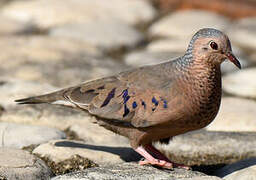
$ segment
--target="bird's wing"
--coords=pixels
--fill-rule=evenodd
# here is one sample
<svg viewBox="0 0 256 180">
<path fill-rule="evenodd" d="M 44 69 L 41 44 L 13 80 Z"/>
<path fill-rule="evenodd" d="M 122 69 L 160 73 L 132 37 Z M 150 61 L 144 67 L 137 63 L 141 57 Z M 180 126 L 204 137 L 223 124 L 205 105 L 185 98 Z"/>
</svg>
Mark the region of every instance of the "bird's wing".
<svg viewBox="0 0 256 180">
<path fill-rule="evenodd" d="M 52 102 L 63 99 L 70 102 L 83 109 L 87 110 L 92 114 L 105 119 L 112 120 L 122 123 L 127 121 L 136 127 L 147 127 L 162 123 L 172 119 L 173 109 L 172 105 L 177 101 L 177 96 L 171 99 L 169 95 L 170 91 L 174 91 L 172 79 L 162 73 L 158 73 L 154 70 L 155 66 L 147 66 L 135 70 L 121 73 L 116 76 L 113 76 L 87 82 L 83 84 L 56 92 L 48 95 L 53 97 L 51 101 Z M 18 101 L 22 103 L 26 101 Z M 40 97 L 47 96 L 47 95 L 44 95 Z"/>
</svg>

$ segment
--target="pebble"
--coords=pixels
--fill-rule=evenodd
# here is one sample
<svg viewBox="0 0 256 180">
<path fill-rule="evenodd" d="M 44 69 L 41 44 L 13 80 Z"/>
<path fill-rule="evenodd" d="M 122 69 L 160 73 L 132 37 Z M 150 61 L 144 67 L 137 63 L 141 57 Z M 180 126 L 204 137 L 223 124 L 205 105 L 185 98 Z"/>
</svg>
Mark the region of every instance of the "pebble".
<svg viewBox="0 0 256 180">
<path fill-rule="evenodd" d="M 35 144 L 39 144 L 47 142 L 50 140 L 59 139 L 63 139 L 66 137 L 65 133 L 59 130 L 52 128 L 40 126 L 35 126 L 18 124 L 14 123 L 2 122 L 0 122 L 0 147 L 1 147 L 22 148 L 31 145 Z"/>
<path fill-rule="evenodd" d="M 255 132 L 256 130 L 256 123 L 255 119 L 256 115 L 256 102 L 253 100 L 231 97 L 223 97 L 222 100 L 219 112 L 217 116 L 212 123 L 208 126 L 207 125 L 207 130 L 220 131 L 250 131 Z"/>
<path fill-rule="evenodd" d="M 173 171 L 167 170 L 163 170 L 159 169 L 149 166 L 140 166 L 135 163 L 121 163 L 119 164 L 115 164 L 102 166 L 100 167 L 90 168 L 85 170 L 67 174 L 55 177 L 51 180 L 66 180 L 70 179 L 74 180 L 89 179 L 102 179 L 104 176 L 104 179 L 122 180 L 147 179 L 151 179 L 172 180 L 178 180 L 176 179 L 183 180 L 220 180 L 220 178 L 216 177 L 211 177 L 201 173 L 192 171 L 188 171 L 183 169 L 174 169 Z"/>
<path fill-rule="evenodd" d="M 255 35 L 256 27 L 256 17 L 248 17 L 250 18 L 246 18 L 240 19 L 241 20 L 235 22 L 233 28 L 230 29 L 230 31 L 228 31 L 229 38 L 232 39 L 232 43 L 236 44 L 238 46 L 242 49 L 246 50 L 248 54 L 249 53 L 254 53 L 252 52 L 256 50 L 256 33 Z"/>
<path fill-rule="evenodd" d="M 179 57 L 179 55 L 178 53 L 170 52 L 160 52 L 148 51 L 143 50 L 141 51 L 137 51 L 129 53 L 125 56 L 124 60 L 126 64 L 130 66 L 137 67 L 145 65 L 155 64 L 167 61 L 168 60 L 176 58 L 174 57 Z"/>
<path fill-rule="evenodd" d="M 67 140 L 54 140 L 40 145 L 33 150 L 33 154 L 37 154 L 40 157 L 45 157 L 49 158 L 52 162 L 58 163 L 67 159 L 75 155 L 78 155 L 84 158 L 87 158 L 91 160 L 97 164 L 101 164 L 108 163 L 106 164 L 114 163 L 118 163 L 128 161 L 128 162 L 133 161 L 138 161 L 141 157 L 132 149 L 127 147 L 123 147 L 119 146 L 120 147 L 105 145 L 96 145 L 81 141 Z"/>
<path fill-rule="evenodd" d="M 256 74 L 256 68 L 249 68 L 247 69 L 243 69 L 243 70 L 228 74 L 223 77 L 223 90 L 228 93 L 233 95 L 238 96 L 250 98 L 256 98 L 256 80 L 255 82 Z"/>
<path fill-rule="evenodd" d="M 50 36 L 58 37 L 62 37 L 79 40 L 89 44 L 95 47 L 104 51 L 118 50 L 124 48 L 133 48 L 143 42 L 144 36 L 134 28 L 120 21 L 112 20 L 107 20 L 103 21 L 94 21 L 81 24 L 69 24 L 61 26 L 54 28 L 50 31 Z"/>
<path fill-rule="evenodd" d="M 17 180 L 22 180 L 26 179 L 27 180 L 45 179 L 49 179 L 54 175 L 51 171 L 42 160 L 33 155 L 32 156 L 29 152 L 22 150 L 15 149 L 9 148 L 0 148 L 0 177 L 10 180 L 14 179 Z"/>
<path fill-rule="evenodd" d="M 241 160 L 253 157 L 255 157 L 256 153 L 256 132 L 232 132 L 214 131 L 210 131 L 200 130 L 176 136 L 170 141 L 168 145 L 157 144 L 158 149 L 165 153 L 172 161 L 183 164 L 191 166 L 196 165 L 206 165 L 229 164 Z"/>
<path fill-rule="evenodd" d="M 170 14 L 162 18 L 155 23 L 149 28 L 149 32 L 151 36 L 162 37 L 177 38 L 182 39 L 189 40 L 196 31 L 201 28 L 209 27 L 218 29 L 223 31 L 224 30 L 228 27 L 229 27 L 229 20 L 227 19 L 223 16 L 213 13 L 205 11 L 195 10 L 187 10 L 183 11 L 178 11 Z"/>
<path fill-rule="evenodd" d="M 242 169 L 226 176 L 222 179 L 227 180 L 256 180 L 256 165 L 254 165 L 247 168 L 243 169 Z"/>
<path fill-rule="evenodd" d="M 108 19 L 117 19 L 125 23 L 132 25 L 149 22 L 153 20 L 157 15 L 156 11 L 148 1 L 134 0 L 130 1 L 122 0 L 109 0 L 105 2 L 98 0 L 66 0 L 64 4 L 62 0 L 39 0 L 35 1 L 14 1 L 3 7 L 2 14 L 8 17 L 10 17 L 23 22 L 32 22 L 40 28 L 44 29 L 72 23 L 81 23 L 90 21 L 94 21 Z"/>
</svg>

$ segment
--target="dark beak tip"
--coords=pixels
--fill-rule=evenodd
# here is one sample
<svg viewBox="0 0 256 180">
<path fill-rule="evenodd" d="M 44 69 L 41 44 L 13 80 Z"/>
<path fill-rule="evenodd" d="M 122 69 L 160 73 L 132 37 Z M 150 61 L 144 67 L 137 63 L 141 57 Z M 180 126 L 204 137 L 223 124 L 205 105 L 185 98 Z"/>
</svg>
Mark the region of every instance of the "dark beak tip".
<svg viewBox="0 0 256 180">
<path fill-rule="evenodd" d="M 241 69 L 241 65 L 237 58 L 232 54 L 234 53 L 227 53 L 226 55 L 228 59 L 240 69 Z"/>
</svg>

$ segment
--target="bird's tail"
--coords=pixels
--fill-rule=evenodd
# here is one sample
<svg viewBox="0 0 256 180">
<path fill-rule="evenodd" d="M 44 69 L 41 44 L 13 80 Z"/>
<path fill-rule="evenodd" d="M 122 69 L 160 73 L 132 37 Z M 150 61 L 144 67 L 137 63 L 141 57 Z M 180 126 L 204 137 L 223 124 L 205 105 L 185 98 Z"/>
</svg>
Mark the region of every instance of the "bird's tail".
<svg viewBox="0 0 256 180">
<path fill-rule="evenodd" d="M 64 97 L 64 93 L 62 89 L 61 91 L 58 91 L 51 93 L 43 95 L 30 97 L 22 99 L 14 100 L 19 104 L 35 104 L 48 103 L 52 103 L 58 101 L 62 101 L 64 100 L 65 102 L 66 98 Z"/>
</svg>

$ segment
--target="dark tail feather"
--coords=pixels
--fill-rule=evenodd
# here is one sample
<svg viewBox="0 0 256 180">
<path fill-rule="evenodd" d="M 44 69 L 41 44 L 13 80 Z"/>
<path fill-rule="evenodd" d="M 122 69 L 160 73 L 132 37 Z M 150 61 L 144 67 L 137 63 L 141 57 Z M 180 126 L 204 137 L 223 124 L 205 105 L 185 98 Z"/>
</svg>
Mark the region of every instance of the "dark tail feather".
<svg viewBox="0 0 256 180">
<path fill-rule="evenodd" d="M 47 103 L 51 103 L 58 100 L 65 100 L 64 96 L 63 91 L 58 91 L 56 92 L 55 92 L 48 94 L 38 96 L 30 97 L 22 99 L 14 100 L 19 104 L 36 104 Z"/>
</svg>

